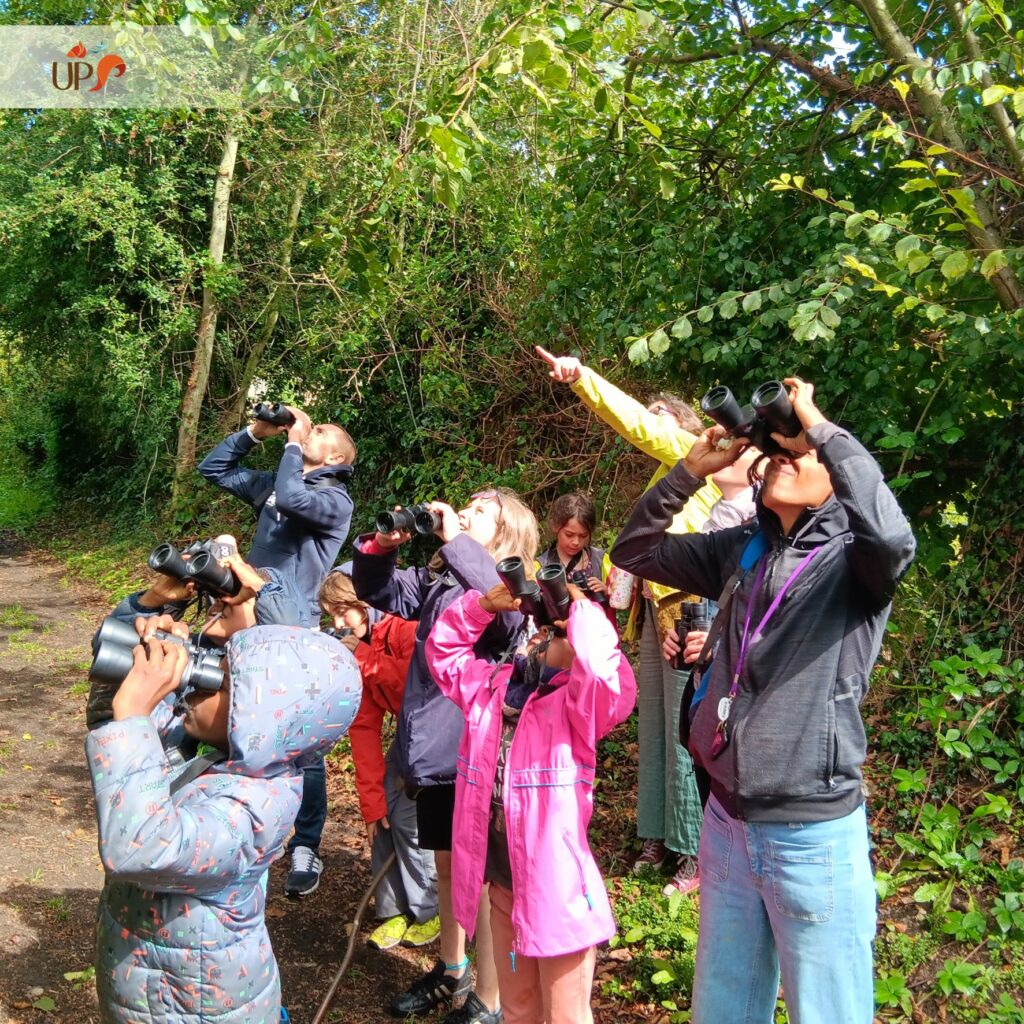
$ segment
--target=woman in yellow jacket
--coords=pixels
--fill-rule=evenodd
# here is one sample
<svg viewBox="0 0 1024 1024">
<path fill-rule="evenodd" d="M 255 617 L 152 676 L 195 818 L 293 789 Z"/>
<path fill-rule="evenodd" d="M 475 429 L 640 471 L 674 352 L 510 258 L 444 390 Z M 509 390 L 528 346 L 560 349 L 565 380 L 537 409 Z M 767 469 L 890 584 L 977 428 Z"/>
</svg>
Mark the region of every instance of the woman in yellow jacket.
<svg viewBox="0 0 1024 1024">
<path fill-rule="evenodd" d="M 666 630 L 672 630 L 682 602 L 691 598 L 664 586 L 644 582 L 645 606 L 637 677 L 639 762 L 637 832 L 645 844 L 633 868 L 662 867 L 672 855 L 678 857 L 674 875 L 664 893 L 693 891 L 699 885 L 696 866 L 702 811 L 689 754 L 678 742 L 678 715 L 686 673 L 675 669 L 660 654 Z M 704 425 L 686 402 L 661 394 L 646 407 L 572 357 L 557 357 L 537 346 L 538 355 L 550 366 L 549 375 L 557 382 L 568 383 L 584 404 L 628 442 L 660 463 L 647 487 L 658 481 L 680 460 L 686 456 Z M 688 502 L 669 527 L 669 533 L 699 533 L 713 507 L 722 497 L 722 492 L 711 480 Z"/>
</svg>

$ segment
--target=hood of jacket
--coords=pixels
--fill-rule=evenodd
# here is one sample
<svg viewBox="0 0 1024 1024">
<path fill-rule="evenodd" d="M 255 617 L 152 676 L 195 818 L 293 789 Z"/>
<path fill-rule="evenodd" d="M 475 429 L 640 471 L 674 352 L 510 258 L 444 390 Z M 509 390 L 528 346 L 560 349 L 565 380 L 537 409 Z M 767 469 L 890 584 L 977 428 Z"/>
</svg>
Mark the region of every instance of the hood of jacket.
<svg viewBox="0 0 1024 1024">
<path fill-rule="evenodd" d="M 848 519 L 845 511 L 835 495 L 831 495 L 819 506 L 807 508 L 798 518 L 789 534 L 784 534 L 778 515 L 763 504 L 763 488 L 759 487 L 755 496 L 755 503 L 758 524 L 765 534 L 769 547 L 774 548 L 784 544 L 800 551 L 807 551 L 816 546 L 825 544 L 834 538 L 850 532 Z"/>
<path fill-rule="evenodd" d="M 330 482 L 347 484 L 354 472 L 354 465 L 344 463 L 320 467 L 303 474 L 303 481 L 309 484 L 318 483 L 325 486 Z"/>
<path fill-rule="evenodd" d="M 294 764 L 300 768 L 317 752 L 329 750 L 345 733 L 358 711 L 362 689 L 360 672 L 354 656 L 335 638 L 295 626 L 267 625 L 245 629 L 231 637 L 226 648 L 230 678 L 229 759 L 224 766 L 227 771 L 237 764 L 239 772 L 251 777 L 271 777 Z"/>
</svg>

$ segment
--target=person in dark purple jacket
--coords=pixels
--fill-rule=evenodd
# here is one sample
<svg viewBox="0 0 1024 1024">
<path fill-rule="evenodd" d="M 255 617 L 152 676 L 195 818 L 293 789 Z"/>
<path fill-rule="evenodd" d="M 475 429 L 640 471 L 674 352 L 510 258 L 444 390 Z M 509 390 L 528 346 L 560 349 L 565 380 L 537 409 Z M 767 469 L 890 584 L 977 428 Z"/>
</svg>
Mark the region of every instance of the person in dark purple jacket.
<svg viewBox="0 0 1024 1024">
<path fill-rule="evenodd" d="M 486 592 L 499 582 L 495 566 L 504 557 L 519 556 L 529 566 L 540 541 L 534 513 L 511 491 L 499 488 L 480 491 L 460 513 L 440 501 L 429 505 L 442 518 L 437 534 L 444 543 L 427 568 L 396 568 L 397 548 L 411 537 L 402 531 L 358 537 L 355 546 L 352 578 L 358 598 L 379 610 L 419 621 L 414 652 L 409 668 L 396 738 L 399 769 L 409 794 L 415 794 L 420 847 L 435 851 L 441 924 L 441 958 L 434 968 L 391 1002 L 388 1011 L 396 1017 L 426 1013 L 465 994 L 465 1004 L 447 1015 L 444 1024 L 500 1024 L 497 977 L 493 961 L 487 900 L 482 900 L 476 938 L 478 979 L 474 992 L 465 951 L 465 934 L 452 915 L 451 847 L 457 755 L 464 719 L 458 707 L 442 694 L 427 668 L 424 643 L 442 611 L 469 589 Z M 522 616 L 517 611 L 496 617 L 475 648 L 477 657 L 497 662 L 523 626 Z"/>
</svg>

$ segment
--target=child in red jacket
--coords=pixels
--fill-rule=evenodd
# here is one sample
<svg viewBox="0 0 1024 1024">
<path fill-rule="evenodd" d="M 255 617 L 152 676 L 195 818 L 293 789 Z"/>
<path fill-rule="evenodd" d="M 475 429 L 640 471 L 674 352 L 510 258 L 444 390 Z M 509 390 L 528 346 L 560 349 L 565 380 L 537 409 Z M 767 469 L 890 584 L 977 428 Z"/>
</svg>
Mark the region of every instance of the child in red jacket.
<svg viewBox="0 0 1024 1024">
<path fill-rule="evenodd" d="M 379 923 L 367 941 L 380 950 L 398 945 L 421 946 L 432 942 L 439 933 L 436 873 L 432 851 L 419 849 L 415 805 L 405 794 L 390 749 L 385 759 L 381 737 L 387 714 L 396 715 L 402 702 L 408 665 L 413 652 L 417 622 L 381 614 L 357 599 L 350 577 L 343 568 L 332 571 L 321 586 L 319 604 L 337 630 L 352 630 L 341 641 L 354 653 L 363 676 L 363 698 L 349 732 L 358 797 L 371 850 L 371 867 L 375 874 L 393 851 L 397 856 L 394 864 L 376 890 L 375 908 Z"/>
</svg>

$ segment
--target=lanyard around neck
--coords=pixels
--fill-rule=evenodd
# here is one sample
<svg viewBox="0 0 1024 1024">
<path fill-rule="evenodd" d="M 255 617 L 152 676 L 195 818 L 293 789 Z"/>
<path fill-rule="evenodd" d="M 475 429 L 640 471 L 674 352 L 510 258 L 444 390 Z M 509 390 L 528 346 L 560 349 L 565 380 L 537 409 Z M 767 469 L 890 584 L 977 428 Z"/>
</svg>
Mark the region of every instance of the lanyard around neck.
<svg viewBox="0 0 1024 1024">
<path fill-rule="evenodd" d="M 746 656 L 750 646 L 760 637 L 771 619 L 775 614 L 788 590 L 821 549 L 821 544 L 813 548 L 801 561 L 786 580 L 751 635 L 750 628 L 752 611 L 766 573 L 768 557 L 762 558 L 747 608 L 744 626 L 736 668 L 729 694 L 729 700 L 735 697 L 739 687 L 739 682 Z"/>
</svg>

